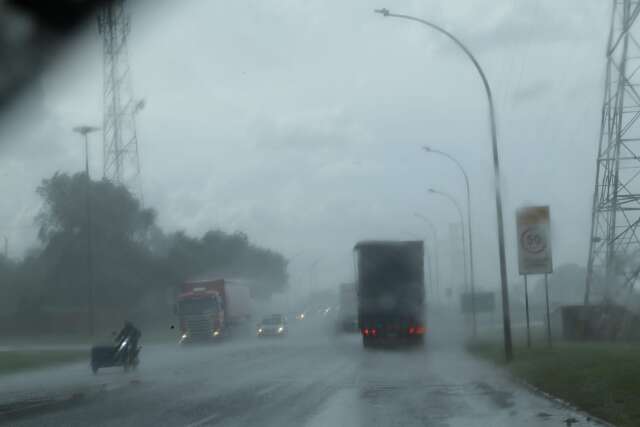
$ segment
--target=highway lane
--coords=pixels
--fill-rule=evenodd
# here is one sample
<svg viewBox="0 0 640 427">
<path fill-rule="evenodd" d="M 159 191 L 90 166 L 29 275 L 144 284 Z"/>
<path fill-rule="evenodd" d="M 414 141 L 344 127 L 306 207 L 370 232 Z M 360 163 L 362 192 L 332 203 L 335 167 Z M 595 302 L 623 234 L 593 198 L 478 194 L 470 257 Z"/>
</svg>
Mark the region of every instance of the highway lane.
<svg viewBox="0 0 640 427">
<path fill-rule="evenodd" d="M 7 424 L 19 426 L 206 426 L 210 425 L 229 426 L 484 426 L 564 426 L 566 420 L 576 419 L 574 426 L 595 425 L 583 415 L 528 391 L 488 364 L 471 358 L 454 342 L 431 337 L 424 350 L 363 350 L 358 336 L 337 336 L 317 326 L 299 329 L 294 326 L 291 335 L 283 339 L 256 339 L 213 346 L 182 348 L 169 345 L 144 348 L 139 372 L 127 375 L 116 369 L 102 371 L 94 378 L 84 364 L 72 365 L 60 376 L 44 373 L 34 374 L 30 381 L 40 375 L 43 389 L 63 387 L 65 378 L 76 387 L 104 386 L 102 390 L 57 409 L 9 420 Z M 0 381 L 0 387 L 18 387 L 19 380 Z M 35 386 L 29 382 L 23 389 Z"/>
</svg>

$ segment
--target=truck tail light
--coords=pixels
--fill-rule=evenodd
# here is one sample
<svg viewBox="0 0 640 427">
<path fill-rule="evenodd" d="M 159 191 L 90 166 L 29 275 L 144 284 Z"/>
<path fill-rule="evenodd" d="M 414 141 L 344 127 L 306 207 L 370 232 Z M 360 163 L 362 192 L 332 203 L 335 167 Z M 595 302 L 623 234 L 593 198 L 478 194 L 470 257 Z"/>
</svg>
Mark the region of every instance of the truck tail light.
<svg viewBox="0 0 640 427">
<path fill-rule="evenodd" d="M 365 336 L 369 336 L 369 329 L 367 328 L 363 328 L 362 331 L 363 335 Z"/>
<path fill-rule="evenodd" d="M 414 335 L 416 332 L 416 328 L 414 327 L 409 327 L 408 331 L 409 335 Z"/>
<path fill-rule="evenodd" d="M 419 326 L 415 328 L 415 332 L 417 335 L 421 335 L 426 333 L 426 327 L 424 326 Z"/>
<path fill-rule="evenodd" d="M 372 336 L 376 336 L 377 334 L 377 330 L 374 328 L 372 328 L 371 331 L 370 330 Z"/>
</svg>

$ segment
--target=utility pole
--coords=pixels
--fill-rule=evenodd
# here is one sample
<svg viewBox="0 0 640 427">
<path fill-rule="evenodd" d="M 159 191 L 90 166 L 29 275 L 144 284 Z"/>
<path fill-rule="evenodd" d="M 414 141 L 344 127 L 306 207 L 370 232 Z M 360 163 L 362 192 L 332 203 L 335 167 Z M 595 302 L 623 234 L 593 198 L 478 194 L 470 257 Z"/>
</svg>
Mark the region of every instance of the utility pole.
<svg viewBox="0 0 640 427">
<path fill-rule="evenodd" d="M 439 253 L 437 232 L 436 228 L 432 222 L 425 216 L 419 213 L 414 213 L 414 217 L 415 216 L 425 222 L 433 235 L 434 263 L 435 264 L 434 268 L 436 287 L 436 292 L 438 300 L 442 299 L 440 284 L 441 284 L 441 280 L 439 268 Z"/>
<path fill-rule="evenodd" d="M 612 0 L 611 20 L 606 53 L 606 67 L 604 91 L 601 115 L 601 125 L 596 164 L 596 177 L 593 195 L 590 243 L 584 301 L 586 306 L 591 303 L 593 285 L 597 277 L 604 277 L 604 300 L 615 300 L 621 290 L 632 291 L 640 273 L 640 231 L 638 227 L 640 223 L 640 138 L 640 94 L 638 90 L 640 75 L 636 72 L 640 66 L 640 46 L 634 32 L 638 31 L 637 19 L 640 12 L 640 3 L 636 0 Z"/>
<path fill-rule="evenodd" d="M 458 168 L 461 172 L 464 178 L 466 187 L 467 207 L 467 234 L 469 241 L 468 247 L 469 251 L 470 287 L 471 285 L 471 301 L 472 311 L 474 319 L 473 324 L 473 337 L 475 338 L 477 334 L 476 321 L 475 322 L 476 312 L 475 275 L 473 246 L 471 218 L 471 193 L 468 175 L 462 164 L 457 159 L 445 152 L 425 146 L 422 148 L 428 153 L 432 153 L 440 155 L 452 161 Z"/>
<path fill-rule="evenodd" d="M 145 105 L 144 101 L 134 99 L 128 58 L 127 41 L 130 30 L 130 22 L 125 6 L 125 0 L 114 0 L 105 3 L 98 16 L 98 29 L 103 42 L 103 177 L 117 184 L 123 185 L 142 202 L 142 195 L 139 154 L 136 124 L 136 115 Z"/>
<path fill-rule="evenodd" d="M 95 316 L 94 297 L 93 280 L 92 225 L 92 216 L 90 194 L 90 187 L 91 183 L 89 165 L 89 155 L 88 134 L 99 130 L 99 127 L 87 126 L 78 126 L 72 130 L 82 135 L 84 143 L 85 159 L 85 173 L 86 185 L 85 189 L 87 241 L 87 256 L 86 260 L 87 276 L 88 320 L 89 339 L 93 340 L 95 332 Z"/>
<path fill-rule="evenodd" d="M 464 276 L 465 284 L 465 290 L 468 290 L 469 285 L 468 278 L 468 267 L 466 253 L 467 255 L 467 245 L 465 236 L 464 223 L 464 216 L 461 208 L 459 204 L 456 199 L 447 193 L 430 188 L 428 191 L 430 193 L 439 195 L 447 199 L 452 203 L 456 210 L 458 214 L 461 233 L 461 245 L 463 257 Z"/>
<path fill-rule="evenodd" d="M 310 294 L 314 291 L 314 287 L 315 271 L 317 265 L 321 259 L 317 258 L 310 266 L 309 271 L 309 292 Z"/>
</svg>

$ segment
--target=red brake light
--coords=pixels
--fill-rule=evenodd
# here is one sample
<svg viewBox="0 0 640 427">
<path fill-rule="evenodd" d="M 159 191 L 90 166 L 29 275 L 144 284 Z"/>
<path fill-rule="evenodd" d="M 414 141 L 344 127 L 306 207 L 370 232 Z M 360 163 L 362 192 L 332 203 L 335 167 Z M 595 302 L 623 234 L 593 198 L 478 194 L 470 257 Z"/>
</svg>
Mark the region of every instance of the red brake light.
<svg viewBox="0 0 640 427">
<path fill-rule="evenodd" d="M 416 333 L 416 328 L 412 327 L 411 328 L 410 326 L 408 331 L 410 335 L 414 335 L 412 334 Z"/>
<path fill-rule="evenodd" d="M 426 330 L 426 327 L 422 326 L 418 326 L 415 330 L 415 333 L 420 335 L 425 334 Z"/>
<path fill-rule="evenodd" d="M 375 329 L 371 329 L 371 334 L 374 336 L 376 336 L 377 332 L 377 330 Z"/>
<path fill-rule="evenodd" d="M 365 336 L 368 336 L 369 334 L 369 330 L 368 328 L 364 328 L 363 331 L 362 331 Z"/>
</svg>

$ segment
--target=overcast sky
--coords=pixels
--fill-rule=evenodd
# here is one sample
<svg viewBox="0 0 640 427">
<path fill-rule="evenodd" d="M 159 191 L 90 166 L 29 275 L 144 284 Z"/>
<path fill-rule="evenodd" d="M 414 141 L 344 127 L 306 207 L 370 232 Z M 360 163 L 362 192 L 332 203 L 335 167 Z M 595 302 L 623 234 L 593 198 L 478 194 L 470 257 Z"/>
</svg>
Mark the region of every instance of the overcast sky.
<svg viewBox="0 0 640 427">
<path fill-rule="evenodd" d="M 368 238 L 402 238 L 428 235 L 424 224 L 412 215 L 418 210 L 436 223 L 443 241 L 457 214 L 449 201 L 426 193 L 430 186 L 450 193 L 464 203 L 464 181 L 455 166 L 446 159 L 420 152 L 424 143 L 454 155 L 467 169 L 471 182 L 477 283 L 484 288 L 496 288 L 499 278 L 492 162 L 486 100 L 479 77 L 466 57 L 448 39 L 416 23 L 385 18 L 371 12 L 376 7 L 427 18 L 452 31 L 470 47 L 486 71 L 496 102 L 510 278 L 517 278 L 514 209 L 525 204 L 548 204 L 551 208 L 555 265 L 569 262 L 586 263 L 610 2 L 599 0 L 493 0 L 427 1 L 396 0 L 387 4 L 362 0 L 277 0 L 201 1 L 145 0 L 131 7 L 130 61 L 135 95 L 148 101 L 137 120 L 145 204 L 158 210 L 160 224 L 168 231 L 182 229 L 195 236 L 212 227 L 245 231 L 255 243 L 274 248 L 291 258 L 292 283 L 307 282 L 309 266 L 318 259 L 318 284 L 326 287 L 352 277 L 351 249 L 357 240 Z M 11 255 L 17 257 L 36 243 L 32 219 L 40 205 L 34 191 L 39 181 L 57 171 L 76 172 L 83 167 L 81 144 L 72 126 L 102 123 L 102 46 L 93 22 L 14 108 L 0 130 L 0 234 L 9 237 Z M 101 137 L 94 137 L 91 152 L 92 176 L 102 176 Z"/>
</svg>

